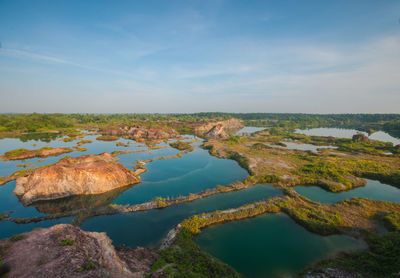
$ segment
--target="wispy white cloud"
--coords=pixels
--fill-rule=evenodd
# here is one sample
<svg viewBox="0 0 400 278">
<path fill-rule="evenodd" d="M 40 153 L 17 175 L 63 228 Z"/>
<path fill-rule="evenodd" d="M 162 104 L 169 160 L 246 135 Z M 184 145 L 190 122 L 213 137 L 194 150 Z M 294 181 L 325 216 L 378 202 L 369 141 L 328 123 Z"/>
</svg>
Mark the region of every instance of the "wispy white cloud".
<svg viewBox="0 0 400 278">
<path fill-rule="evenodd" d="M 127 70 L 120 68 L 116 70 L 94 67 L 72 62 L 71 58 L 39 54 L 35 52 L 17 49 L 0 49 L 0 55 L 22 59 L 27 59 L 41 63 L 50 63 L 62 66 L 83 68 L 89 71 L 105 73 L 111 75 L 107 80 L 95 82 L 88 81 L 79 87 L 80 91 L 87 91 L 85 100 L 90 102 L 89 98 L 96 96 L 97 109 L 104 109 L 100 101 L 106 101 L 125 111 L 130 108 L 134 111 L 147 112 L 153 111 L 166 112 L 182 111 L 185 106 L 185 112 L 213 110 L 235 111 L 314 112 L 399 112 L 400 94 L 400 39 L 396 37 L 384 37 L 364 44 L 340 45 L 335 46 L 319 43 L 287 43 L 280 45 L 263 41 L 255 41 L 245 44 L 230 44 L 229 53 L 216 60 L 193 64 L 189 62 L 160 63 L 159 65 L 133 66 Z M 66 99 L 64 103 L 70 107 L 74 107 L 74 101 Z M 11 85 L 6 90 L 14 90 Z M 114 108 L 111 112 L 117 112 L 118 108 Z"/>
</svg>

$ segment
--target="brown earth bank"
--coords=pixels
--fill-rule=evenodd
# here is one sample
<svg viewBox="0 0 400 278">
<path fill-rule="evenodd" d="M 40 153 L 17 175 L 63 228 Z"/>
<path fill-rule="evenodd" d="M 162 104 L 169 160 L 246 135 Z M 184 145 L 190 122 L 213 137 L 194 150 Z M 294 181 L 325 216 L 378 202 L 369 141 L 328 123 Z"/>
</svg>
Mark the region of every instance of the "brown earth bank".
<svg viewBox="0 0 400 278">
<path fill-rule="evenodd" d="M 176 138 L 180 136 L 176 130 L 172 128 L 155 128 L 145 127 L 137 125 L 117 125 L 113 126 L 107 127 L 100 131 L 100 133 L 105 135 L 120 136 L 126 136 L 131 139 L 138 140 L 142 139 L 143 140 L 160 140 Z"/>
<path fill-rule="evenodd" d="M 0 161 L 15 160 L 21 160 L 39 157 L 43 158 L 51 156 L 57 156 L 66 153 L 72 152 L 74 151 L 70 148 L 53 148 L 45 147 L 37 150 L 19 149 L 7 152 L 2 156 L 0 156 Z"/>
<path fill-rule="evenodd" d="M 149 249 L 143 248 L 131 249 L 123 247 L 115 249 L 110 239 L 105 233 L 89 232 L 82 231 L 80 228 L 67 224 L 61 224 L 48 228 L 41 228 L 19 235 L 6 239 L 0 240 L 0 256 L 2 261 L 9 266 L 10 270 L 6 277 L 30 278 L 33 277 L 41 278 L 74 277 L 107 277 L 124 278 L 143 277 L 144 273 L 149 272 L 150 267 L 160 255 Z"/>
<path fill-rule="evenodd" d="M 26 175 L 17 178 L 14 192 L 25 205 L 38 201 L 45 200 L 52 200 L 77 195 L 87 195 L 104 193 L 119 188 L 138 183 L 140 182 L 140 177 L 133 172 L 115 161 L 119 160 L 115 158 L 109 153 L 103 153 L 98 155 L 87 155 L 79 157 L 65 157 L 58 162 L 52 165 L 34 170 Z"/>
<path fill-rule="evenodd" d="M 216 138 L 214 139 L 223 138 L 227 138 L 229 135 L 234 133 L 238 131 L 242 128 L 244 127 L 244 126 L 240 120 L 233 118 L 231 119 L 223 121 L 213 122 L 212 122 L 204 124 L 195 128 L 195 135 L 206 138 Z"/>
</svg>

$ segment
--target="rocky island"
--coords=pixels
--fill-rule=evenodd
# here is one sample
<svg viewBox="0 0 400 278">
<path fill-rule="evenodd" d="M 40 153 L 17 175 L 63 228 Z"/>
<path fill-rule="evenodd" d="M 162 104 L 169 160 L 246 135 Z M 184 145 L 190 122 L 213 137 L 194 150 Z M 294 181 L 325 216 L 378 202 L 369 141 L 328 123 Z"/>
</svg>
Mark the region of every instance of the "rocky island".
<svg viewBox="0 0 400 278">
<path fill-rule="evenodd" d="M 43 158 L 51 156 L 57 156 L 66 153 L 72 152 L 74 151 L 70 148 L 55 148 L 46 147 L 36 150 L 31 150 L 25 149 L 23 148 L 14 150 L 7 152 L 2 156 L 0 156 L 0 160 L 6 161 L 9 160 L 21 160 L 39 157 Z"/>
<path fill-rule="evenodd" d="M 111 190 L 138 183 L 140 182 L 140 177 L 133 172 L 122 165 L 116 163 L 117 159 L 113 157 L 109 152 L 97 155 L 87 155 L 79 157 L 67 157 L 52 165 L 34 170 L 26 176 L 17 178 L 17 183 L 14 192 L 21 200 L 26 205 L 37 201 L 57 199 L 77 195 L 84 195 L 105 193 Z"/>
</svg>

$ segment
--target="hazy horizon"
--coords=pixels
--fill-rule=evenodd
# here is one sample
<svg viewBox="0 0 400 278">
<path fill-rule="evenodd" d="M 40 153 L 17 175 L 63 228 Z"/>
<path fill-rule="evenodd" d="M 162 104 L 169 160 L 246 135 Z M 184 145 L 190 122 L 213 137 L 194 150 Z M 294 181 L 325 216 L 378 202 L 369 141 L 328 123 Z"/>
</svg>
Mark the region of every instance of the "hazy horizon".
<svg viewBox="0 0 400 278">
<path fill-rule="evenodd" d="M 0 0 L 0 113 L 190 113 L 214 111 L 232 113 L 315 113 L 319 114 L 400 113 L 400 1 L 394 1 L 227 1 L 20 1 Z"/>
</svg>

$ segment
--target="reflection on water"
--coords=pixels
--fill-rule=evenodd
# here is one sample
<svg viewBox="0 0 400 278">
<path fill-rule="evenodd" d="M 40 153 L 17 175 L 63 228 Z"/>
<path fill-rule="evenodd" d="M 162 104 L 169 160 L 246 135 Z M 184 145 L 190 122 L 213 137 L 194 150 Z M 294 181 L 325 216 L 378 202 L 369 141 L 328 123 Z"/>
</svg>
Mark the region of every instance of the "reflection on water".
<svg viewBox="0 0 400 278">
<path fill-rule="evenodd" d="M 261 131 L 267 129 L 264 127 L 245 127 L 243 128 L 236 133 L 235 135 L 239 135 L 241 136 L 245 134 L 248 134 L 249 135 L 256 132 Z"/>
<path fill-rule="evenodd" d="M 314 128 L 310 129 L 304 129 L 306 130 L 296 129 L 295 131 L 296 133 L 303 134 L 311 136 L 330 136 L 340 138 L 352 138 L 352 136 L 358 133 L 361 133 L 367 136 L 369 135 L 365 132 L 362 132 L 354 129 L 332 128 Z M 391 142 L 395 145 L 400 144 L 400 139 L 392 136 L 382 131 L 378 131 L 373 133 L 368 137 L 371 139 L 376 140 L 384 142 Z"/>
<path fill-rule="evenodd" d="M 31 141 L 32 140 L 37 141 L 48 142 L 46 143 L 53 141 L 51 140 L 56 140 L 56 139 L 61 137 L 62 136 L 61 133 L 27 133 L 29 134 L 24 134 L 19 137 L 19 141 L 20 140 L 23 142 Z"/>
<path fill-rule="evenodd" d="M 339 251 L 359 249 L 365 247 L 364 244 L 350 237 L 341 235 L 327 236 L 322 236 L 309 232 L 305 229 L 297 224 L 287 216 L 282 214 L 273 215 L 269 214 L 265 214 L 254 218 L 226 223 L 222 225 L 214 226 L 205 229 L 195 238 L 195 242 L 205 251 L 216 257 L 235 268 L 238 272 L 242 273 L 245 277 L 253 278 L 262 277 L 296 277 L 296 273 L 315 261 Z"/>
<path fill-rule="evenodd" d="M 116 245 L 124 243 L 132 247 L 140 246 L 151 247 L 155 247 L 165 237 L 167 233 L 179 223 L 185 219 L 195 214 L 237 207 L 246 204 L 280 195 L 282 194 L 280 189 L 267 185 L 256 185 L 244 190 L 214 195 L 188 203 L 184 203 L 159 210 L 154 210 L 108 216 L 100 216 L 87 219 L 81 226 L 82 229 L 92 231 L 106 232 Z"/>
<path fill-rule="evenodd" d="M 135 204 L 149 201 L 157 197 L 175 197 L 201 191 L 219 185 L 225 185 L 243 179 L 249 174 L 233 160 L 219 159 L 209 155 L 208 151 L 198 148 L 192 152 L 184 155 L 180 158 L 173 159 L 157 160 L 146 164 L 147 172 L 141 175 L 142 182 L 136 185 L 119 189 L 99 195 L 76 196 L 50 201 L 37 202 L 25 208 L 13 193 L 16 182 L 12 181 L 0 187 L 0 212 L 14 211 L 10 217 L 32 217 L 86 208 L 100 207 L 111 203 L 122 204 Z M 17 165 L 23 163 L 33 163 L 25 169 L 34 168 L 58 162 L 62 157 L 69 156 L 75 157 L 90 154 L 97 154 L 105 152 L 122 151 L 140 151 L 140 152 L 118 155 L 119 163 L 130 169 L 135 165 L 137 160 L 153 159 L 162 156 L 175 155 L 180 151 L 170 147 L 168 143 L 162 142 L 156 145 L 167 147 L 161 149 L 147 150 L 146 146 L 141 143 L 122 138 L 114 142 L 96 141 L 96 135 L 90 135 L 67 142 L 53 140 L 49 142 L 36 141 L 38 134 L 31 137 L 26 137 L 23 142 L 17 138 L 6 138 L 0 140 L 0 154 L 17 148 L 36 149 L 46 146 L 53 147 L 70 147 L 74 146 L 83 139 L 93 141 L 82 146 L 88 149 L 82 152 L 78 151 L 54 157 L 49 157 L 44 160 L 40 158 L 33 158 L 22 161 L 0 161 L 0 176 L 7 176 L 20 169 Z M 11 224 L 7 221 L 0 221 L 0 238 L 10 235 L 12 231 L 21 232 L 30 230 L 33 225 L 19 224 Z M 121 229 L 126 225 L 117 221 L 120 215 L 116 215 L 108 217 L 117 231 L 116 239 L 120 237 Z M 193 136 L 185 136 L 186 140 L 199 139 Z M 218 201 L 214 206 L 209 206 L 210 208 L 219 209 Z M 50 222 L 38 222 L 36 227 L 43 225 Z M 58 222 L 71 222 L 68 217 Z M 128 147 L 115 145 L 120 141 Z M 179 222 L 171 222 L 172 227 Z M 110 226 L 109 220 L 105 225 Z M 195 145 L 202 144 L 198 141 Z M 146 229 L 141 232 L 146 234 Z"/>
<path fill-rule="evenodd" d="M 400 202 L 400 189 L 389 185 L 380 183 L 379 181 L 366 179 L 368 180 L 366 186 L 356 188 L 348 191 L 335 193 L 329 192 L 320 188 L 316 186 L 296 186 L 294 189 L 300 194 L 312 200 L 317 202 L 330 204 L 334 203 L 355 197 L 359 197 L 368 198 L 376 200 L 388 201 L 393 202 Z"/>
<path fill-rule="evenodd" d="M 86 208 L 89 209 L 105 206 L 109 204 L 119 195 L 130 188 L 130 185 L 125 187 L 119 188 L 102 194 L 88 195 L 84 195 L 72 196 L 64 198 L 51 201 L 42 201 L 36 202 L 30 205 L 36 208 L 40 212 L 46 214 L 50 214 L 73 211 Z"/>
</svg>

